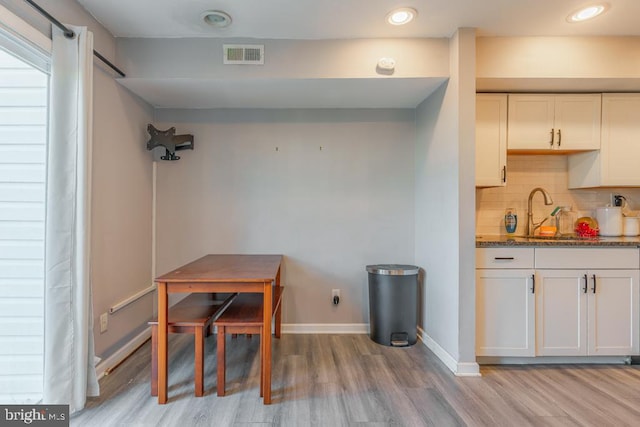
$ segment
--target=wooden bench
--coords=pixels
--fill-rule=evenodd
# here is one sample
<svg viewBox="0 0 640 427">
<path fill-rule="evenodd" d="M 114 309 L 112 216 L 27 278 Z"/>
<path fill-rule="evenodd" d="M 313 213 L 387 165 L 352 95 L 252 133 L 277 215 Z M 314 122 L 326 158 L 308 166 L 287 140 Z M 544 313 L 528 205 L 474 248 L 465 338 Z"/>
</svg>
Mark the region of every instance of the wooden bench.
<svg viewBox="0 0 640 427">
<path fill-rule="evenodd" d="M 226 334 L 258 334 L 260 341 L 260 398 L 264 395 L 263 364 L 263 311 L 263 294 L 240 293 L 229 306 L 217 319 L 214 324 L 217 328 L 217 396 L 225 396 L 225 342 Z M 273 292 L 272 299 L 273 303 L 271 315 L 275 315 L 275 337 L 280 339 L 281 329 L 281 301 L 284 288 L 280 286 L 275 286 Z"/>
<path fill-rule="evenodd" d="M 194 335 L 195 347 L 194 377 L 195 387 L 195 396 L 199 397 L 203 396 L 204 390 L 203 384 L 204 370 L 204 340 L 205 334 L 209 335 L 211 324 L 238 294 L 217 294 L 223 298 L 218 299 L 209 293 L 193 293 L 169 308 L 168 319 L 168 333 L 186 333 Z M 156 317 L 148 323 L 152 328 L 152 361 L 151 396 L 158 396 L 158 321 Z"/>
</svg>

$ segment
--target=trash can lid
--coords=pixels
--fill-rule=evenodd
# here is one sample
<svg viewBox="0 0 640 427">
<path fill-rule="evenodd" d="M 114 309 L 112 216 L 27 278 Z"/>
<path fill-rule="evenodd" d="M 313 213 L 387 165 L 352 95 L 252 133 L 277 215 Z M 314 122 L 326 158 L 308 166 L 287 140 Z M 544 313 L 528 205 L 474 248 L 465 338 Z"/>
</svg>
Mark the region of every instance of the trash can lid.
<svg viewBox="0 0 640 427">
<path fill-rule="evenodd" d="M 419 267 L 411 265 L 391 264 L 380 264 L 376 265 L 369 265 L 365 267 L 368 273 L 383 275 L 416 275 L 419 271 Z"/>
</svg>

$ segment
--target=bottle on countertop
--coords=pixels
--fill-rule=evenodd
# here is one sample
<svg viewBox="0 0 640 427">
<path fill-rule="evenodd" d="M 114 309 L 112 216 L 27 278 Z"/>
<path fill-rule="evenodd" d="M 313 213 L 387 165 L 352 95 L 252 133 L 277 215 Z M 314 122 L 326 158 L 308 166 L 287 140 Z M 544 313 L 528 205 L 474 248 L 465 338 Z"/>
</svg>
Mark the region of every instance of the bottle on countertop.
<svg viewBox="0 0 640 427">
<path fill-rule="evenodd" d="M 517 228 L 517 212 L 515 208 L 506 208 L 504 218 L 505 229 L 507 234 L 510 235 L 514 235 Z"/>
<path fill-rule="evenodd" d="M 572 206 L 563 206 L 560 210 L 556 215 L 556 221 L 557 233 L 560 235 L 571 235 L 575 233 L 574 229 L 576 218 L 576 213 L 572 211 Z"/>
</svg>

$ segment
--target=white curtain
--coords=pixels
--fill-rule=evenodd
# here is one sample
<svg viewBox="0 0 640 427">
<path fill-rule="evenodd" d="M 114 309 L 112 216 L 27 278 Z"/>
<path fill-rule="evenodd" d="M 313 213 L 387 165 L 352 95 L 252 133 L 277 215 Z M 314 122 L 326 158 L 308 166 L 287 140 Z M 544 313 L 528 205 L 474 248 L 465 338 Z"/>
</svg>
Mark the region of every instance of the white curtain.
<svg viewBox="0 0 640 427">
<path fill-rule="evenodd" d="M 90 273 L 90 230 L 92 136 L 93 36 L 86 28 L 70 26 L 77 36 L 69 40 L 58 28 L 53 27 L 53 32 L 47 185 L 45 271 L 45 324 L 44 391 L 43 402 L 47 404 L 69 404 L 71 414 L 85 407 L 86 396 L 97 396 L 99 391 L 94 362 L 93 318 Z"/>
</svg>

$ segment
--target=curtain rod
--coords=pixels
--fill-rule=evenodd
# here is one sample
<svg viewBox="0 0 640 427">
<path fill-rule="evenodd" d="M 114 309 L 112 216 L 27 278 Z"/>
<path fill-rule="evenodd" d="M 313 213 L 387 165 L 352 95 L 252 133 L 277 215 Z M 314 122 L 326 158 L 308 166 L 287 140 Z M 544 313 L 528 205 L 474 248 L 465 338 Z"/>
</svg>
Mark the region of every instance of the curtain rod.
<svg viewBox="0 0 640 427">
<path fill-rule="evenodd" d="M 33 1 L 31 0 L 24 0 L 29 4 L 53 24 L 64 32 L 65 37 L 71 38 L 75 35 L 73 31 L 68 28 Z M 117 67 L 102 55 L 94 49 L 93 54 L 122 77 L 126 77 L 126 75 Z"/>
</svg>

